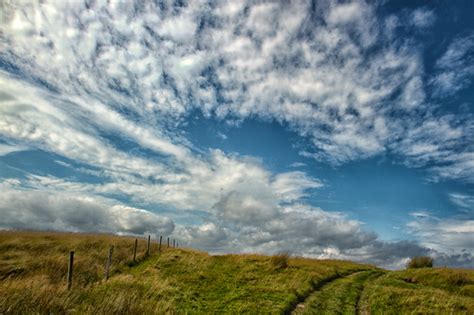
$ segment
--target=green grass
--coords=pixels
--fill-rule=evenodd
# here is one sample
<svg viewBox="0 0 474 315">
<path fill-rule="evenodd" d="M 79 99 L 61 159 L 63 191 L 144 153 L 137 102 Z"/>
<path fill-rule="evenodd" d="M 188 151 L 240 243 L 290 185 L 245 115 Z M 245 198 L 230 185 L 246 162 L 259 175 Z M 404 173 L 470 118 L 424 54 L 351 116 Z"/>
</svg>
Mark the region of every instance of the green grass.
<svg viewBox="0 0 474 315">
<path fill-rule="evenodd" d="M 235 255 L 213 256 L 191 250 L 175 249 L 153 257 L 136 267 L 124 272 L 132 276 L 133 282 L 140 284 L 166 282 L 166 288 L 161 288 L 160 299 L 169 301 L 169 308 L 165 311 L 182 310 L 189 310 L 200 313 L 254 313 L 258 310 L 263 313 L 280 313 L 294 305 L 300 296 L 305 296 L 311 291 L 314 284 L 338 273 L 350 272 L 369 268 L 367 266 L 341 261 L 319 261 L 300 259 L 290 259 L 288 267 L 284 269 L 275 268 L 270 257 L 254 255 Z M 124 284 L 122 279 L 118 278 L 113 286 Z M 129 288 L 129 294 L 135 294 L 134 288 Z M 137 290 L 138 295 L 142 289 Z M 125 283 L 130 280 L 126 278 Z"/>
<path fill-rule="evenodd" d="M 203 313 L 233 313 L 238 312 L 281 313 L 288 310 L 311 293 L 314 287 L 338 275 L 373 268 L 369 266 L 345 261 L 290 258 L 287 265 L 275 264 L 275 259 L 269 256 L 251 255 L 234 255 L 214 256 L 188 249 L 170 249 L 158 254 L 154 246 L 152 255 L 135 265 L 130 264 L 134 239 L 122 237 L 99 235 L 40 233 L 2 232 L 0 236 L 0 277 L 4 278 L 0 285 L 0 313 L 23 314 L 27 313 L 132 314 L 170 313 L 184 311 Z M 70 249 L 76 250 L 74 285 L 71 291 L 66 290 L 67 257 Z M 115 244 L 113 275 L 107 282 L 102 281 L 108 246 Z M 140 254 L 142 257 L 146 242 L 142 240 Z"/>
<path fill-rule="evenodd" d="M 474 314 L 474 271 L 470 270 L 461 270 L 442 268 L 422 268 L 390 272 L 380 277 L 369 283 L 363 293 L 364 309 L 373 314 L 406 314 L 410 313 L 419 314 Z"/>
<path fill-rule="evenodd" d="M 375 270 L 361 271 L 353 273 L 346 277 L 342 277 L 330 282 L 319 289 L 309 296 L 304 303 L 299 305 L 294 312 L 296 314 L 357 314 L 359 299 L 365 282 L 369 279 L 374 278 L 382 274 L 385 271 L 373 269 Z"/>
<path fill-rule="evenodd" d="M 215 256 L 189 249 L 165 249 L 159 254 L 155 243 L 152 247 L 152 254 L 145 258 L 146 240 L 139 241 L 138 263 L 131 263 L 134 239 L 107 235 L 94 235 L 59 233 L 17 232 L 0 232 L 0 314 L 91 314 L 238 313 L 283 314 L 292 312 L 296 308 L 296 313 L 353 314 L 357 311 L 374 314 L 415 313 L 474 313 L 473 290 L 474 271 L 447 269 L 419 269 L 391 272 L 378 269 L 372 266 L 345 261 L 290 258 L 283 254 L 277 257 L 257 255 L 229 255 Z M 70 250 L 76 250 L 74 282 L 72 290 L 66 290 L 67 257 Z M 110 244 L 115 246 L 111 278 L 105 282 L 103 276 L 106 257 Z"/>
</svg>

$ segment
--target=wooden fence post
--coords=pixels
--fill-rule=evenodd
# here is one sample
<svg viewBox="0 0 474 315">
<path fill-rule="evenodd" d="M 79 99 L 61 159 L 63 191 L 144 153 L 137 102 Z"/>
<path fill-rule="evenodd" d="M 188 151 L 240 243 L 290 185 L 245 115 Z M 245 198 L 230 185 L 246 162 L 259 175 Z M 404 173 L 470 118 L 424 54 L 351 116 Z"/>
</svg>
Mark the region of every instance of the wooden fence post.
<svg viewBox="0 0 474 315">
<path fill-rule="evenodd" d="M 136 256 L 137 250 L 138 241 L 139 240 L 135 239 L 134 248 L 133 258 L 133 262 L 137 261 L 136 260 Z"/>
<path fill-rule="evenodd" d="M 167 248 L 171 247 L 170 246 L 169 236 L 167 239 Z"/>
<path fill-rule="evenodd" d="M 106 281 L 109 277 L 109 272 L 112 261 L 112 257 L 114 248 L 114 246 L 111 246 L 109 249 L 108 256 L 106 264 L 105 273 L 105 279 Z"/>
<path fill-rule="evenodd" d="M 149 234 L 148 236 L 147 249 L 146 256 L 149 256 L 150 250 L 150 245 L 151 237 Z"/>
<path fill-rule="evenodd" d="M 71 289 L 73 276 L 73 267 L 74 255 L 74 251 L 70 251 L 68 268 L 67 283 L 67 288 L 68 290 Z"/>
<path fill-rule="evenodd" d="M 162 238 L 162 237 L 160 234 L 159 245 L 158 251 L 161 252 Z"/>
<path fill-rule="evenodd" d="M 173 248 L 175 248 L 175 239 L 173 239 Z"/>
</svg>

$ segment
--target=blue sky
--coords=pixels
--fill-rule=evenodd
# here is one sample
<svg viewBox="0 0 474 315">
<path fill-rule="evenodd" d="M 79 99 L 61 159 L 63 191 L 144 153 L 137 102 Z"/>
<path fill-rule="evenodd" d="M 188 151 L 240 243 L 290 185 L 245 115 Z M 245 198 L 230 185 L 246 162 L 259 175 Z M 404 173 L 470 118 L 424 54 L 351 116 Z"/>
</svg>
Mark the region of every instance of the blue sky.
<svg viewBox="0 0 474 315">
<path fill-rule="evenodd" d="M 474 8 L 471 1 L 440 2 L 436 1 L 297 1 L 293 3 L 248 1 L 212 2 L 101 3 L 76 1 L 43 3 L 2 3 L 0 70 L 0 229 L 38 229 L 144 235 L 173 235 L 183 244 L 216 253 L 231 252 L 273 253 L 290 249 L 292 254 L 319 258 L 341 258 L 374 263 L 389 268 L 401 268 L 412 255 L 431 255 L 439 265 L 474 267 L 474 94 Z"/>
</svg>

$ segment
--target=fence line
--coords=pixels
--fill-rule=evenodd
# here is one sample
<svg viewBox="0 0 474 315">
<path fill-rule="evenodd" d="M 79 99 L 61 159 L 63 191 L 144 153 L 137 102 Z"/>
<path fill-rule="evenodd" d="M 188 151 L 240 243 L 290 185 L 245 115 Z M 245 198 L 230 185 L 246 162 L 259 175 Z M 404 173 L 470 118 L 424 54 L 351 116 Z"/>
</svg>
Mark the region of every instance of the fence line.
<svg viewBox="0 0 474 315">
<path fill-rule="evenodd" d="M 138 243 L 138 239 L 135 239 L 134 249 L 133 258 L 133 262 L 137 261 L 136 260 L 136 256 Z"/>
<path fill-rule="evenodd" d="M 150 243 L 151 237 L 152 236 L 148 235 L 147 249 L 146 253 L 147 257 L 150 253 Z"/>
<path fill-rule="evenodd" d="M 105 271 L 105 279 L 106 281 L 109 277 L 109 270 L 111 265 L 112 259 L 112 257 L 114 246 L 111 246 L 109 249 L 108 257 L 107 259 Z"/>
<path fill-rule="evenodd" d="M 72 287 L 73 281 L 74 259 L 74 251 L 70 251 L 69 256 L 68 264 L 67 283 L 67 288 L 69 291 Z M 107 258 L 106 262 L 104 274 L 104 279 L 105 281 L 109 279 L 113 256 L 114 247 L 113 245 L 109 247 Z M 136 238 L 134 242 L 133 255 L 133 263 L 136 263 L 137 257 L 138 239 Z M 151 243 L 151 235 L 148 235 L 146 253 L 145 251 L 144 259 L 150 255 Z M 162 239 L 164 237 L 160 234 L 158 249 L 158 253 L 162 252 L 161 251 Z M 178 242 L 173 239 L 173 248 L 178 248 Z M 167 248 L 170 248 L 170 239 L 168 236 L 167 241 Z"/>
<path fill-rule="evenodd" d="M 67 288 L 68 290 L 71 289 L 73 276 L 73 269 L 74 255 L 74 251 L 70 251 L 68 267 L 67 285 Z"/>
</svg>

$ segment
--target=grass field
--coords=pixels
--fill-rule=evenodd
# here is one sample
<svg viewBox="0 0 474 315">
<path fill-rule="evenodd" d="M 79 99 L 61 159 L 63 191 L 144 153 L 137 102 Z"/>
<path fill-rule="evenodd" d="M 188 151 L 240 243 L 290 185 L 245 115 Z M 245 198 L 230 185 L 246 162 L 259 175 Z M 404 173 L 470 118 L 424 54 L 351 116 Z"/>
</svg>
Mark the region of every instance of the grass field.
<svg viewBox="0 0 474 315">
<path fill-rule="evenodd" d="M 401 313 L 422 312 L 474 313 L 473 286 L 474 275 L 472 271 L 446 269 L 424 269 L 390 272 L 370 266 L 345 261 L 290 258 L 286 264 L 280 259 L 258 255 L 233 255 L 213 256 L 189 249 L 165 249 L 159 254 L 155 243 L 152 247 L 152 254 L 145 259 L 146 240 L 139 241 L 139 263 L 132 263 L 134 238 L 101 235 L 25 232 L 0 232 L 0 314 L 64 314 L 142 314 L 165 313 L 235 313 L 310 314 Z M 66 290 L 67 258 L 70 250 L 74 250 L 76 254 L 73 287 L 70 291 Z M 103 276 L 107 252 L 110 245 L 115 247 L 111 278 L 105 283 Z"/>
</svg>

